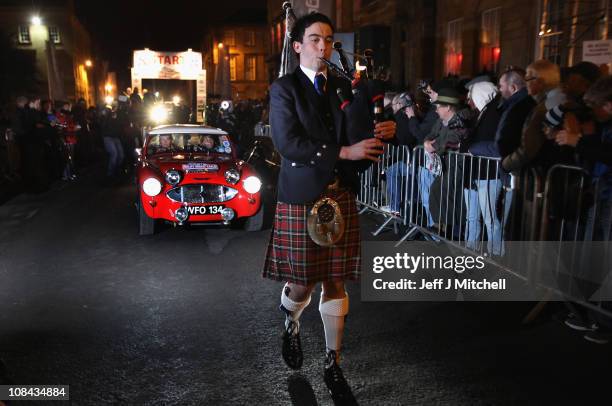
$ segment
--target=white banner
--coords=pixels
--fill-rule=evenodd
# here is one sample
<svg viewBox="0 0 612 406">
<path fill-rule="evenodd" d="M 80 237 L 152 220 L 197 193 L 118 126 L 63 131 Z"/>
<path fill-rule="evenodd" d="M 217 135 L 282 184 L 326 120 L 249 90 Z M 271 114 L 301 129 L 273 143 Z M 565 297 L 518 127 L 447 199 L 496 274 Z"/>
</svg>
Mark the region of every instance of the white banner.
<svg viewBox="0 0 612 406">
<path fill-rule="evenodd" d="M 598 40 L 594 41 L 584 41 L 582 49 L 583 49 L 583 53 L 582 60 L 585 61 L 591 62 L 597 65 L 607 64 L 612 63 L 612 40 Z"/>
<path fill-rule="evenodd" d="M 202 54 L 198 52 L 194 52 L 190 50 L 186 52 L 159 52 L 146 49 L 134 51 L 133 70 L 139 77 L 144 78 L 171 79 L 197 80 L 202 68 Z"/>
</svg>

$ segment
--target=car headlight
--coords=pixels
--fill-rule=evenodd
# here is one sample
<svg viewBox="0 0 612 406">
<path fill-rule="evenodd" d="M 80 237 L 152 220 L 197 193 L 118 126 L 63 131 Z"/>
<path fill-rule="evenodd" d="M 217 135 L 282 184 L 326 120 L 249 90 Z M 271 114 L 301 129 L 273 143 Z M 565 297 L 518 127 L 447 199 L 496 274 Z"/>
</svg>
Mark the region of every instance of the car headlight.
<svg viewBox="0 0 612 406">
<path fill-rule="evenodd" d="M 152 177 L 147 179 L 143 182 L 142 188 L 145 194 L 152 197 L 157 195 L 161 192 L 162 188 L 162 184 L 161 183 L 158 179 Z"/>
<path fill-rule="evenodd" d="M 251 194 L 254 194 L 260 191 L 262 184 L 259 178 L 255 176 L 250 176 L 244 180 L 243 184 L 244 190 Z"/>
<path fill-rule="evenodd" d="M 175 170 L 170 170 L 166 173 L 165 178 L 166 182 L 173 186 L 177 185 L 181 180 L 181 174 L 179 171 Z"/>
<path fill-rule="evenodd" d="M 150 114 L 150 119 L 158 123 L 166 121 L 168 118 L 168 113 L 164 106 L 155 106 L 151 109 Z"/>
<path fill-rule="evenodd" d="M 225 172 L 225 178 L 228 183 L 232 184 L 236 184 L 240 179 L 240 173 L 237 169 L 233 168 L 229 169 Z"/>
</svg>

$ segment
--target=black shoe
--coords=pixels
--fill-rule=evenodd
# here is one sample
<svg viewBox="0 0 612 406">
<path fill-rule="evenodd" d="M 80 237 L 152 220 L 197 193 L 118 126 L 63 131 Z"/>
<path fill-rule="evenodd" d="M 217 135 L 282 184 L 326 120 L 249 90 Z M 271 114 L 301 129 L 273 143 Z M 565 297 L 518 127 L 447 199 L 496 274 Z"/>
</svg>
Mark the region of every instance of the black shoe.
<svg viewBox="0 0 612 406">
<path fill-rule="evenodd" d="M 303 356 L 300 338 L 296 323 L 291 321 L 289 321 L 288 325 L 282 336 L 283 343 L 282 346 L 282 356 L 286 364 L 292 369 L 296 370 L 301 368 L 303 361 Z"/>
<path fill-rule="evenodd" d="M 609 331 L 601 331 L 597 329 L 594 330 L 589 332 L 587 332 L 584 336 L 584 338 L 588 341 L 598 344 L 608 344 L 612 338 L 612 333 Z"/>
<path fill-rule="evenodd" d="M 357 402 L 352 393 L 351 389 L 343 375 L 342 371 L 336 362 L 336 352 L 332 350 L 328 354 L 324 374 L 324 381 L 328 388 L 330 394 L 335 405 L 357 405 Z"/>
<path fill-rule="evenodd" d="M 597 328 L 593 324 L 587 321 L 572 313 L 570 313 L 567 317 L 564 322 L 565 325 L 575 330 L 580 331 L 593 331 Z"/>
</svg>

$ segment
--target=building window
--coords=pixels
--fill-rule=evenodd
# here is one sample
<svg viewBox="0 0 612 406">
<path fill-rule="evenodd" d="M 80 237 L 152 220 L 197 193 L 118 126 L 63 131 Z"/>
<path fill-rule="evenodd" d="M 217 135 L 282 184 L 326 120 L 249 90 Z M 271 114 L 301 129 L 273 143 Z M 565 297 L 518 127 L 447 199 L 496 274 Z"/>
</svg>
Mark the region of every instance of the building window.
<svg viewBox="0 0 612 406">
<path fill-rule="evenodd" d="M 500 43 L 500 24 L 501 8 L 497 8 L 493 9 L 487 10 L 482 14 L 480 42 L 480 65 L 482 69 L 491 72 L 497 72 L 501 52 Z"/>
<path fill-rule="evenodd" d="M 256 36 L 255 31 L 249 30 L 248 29 L 245 33 L 245 46 L 254 47 L 256 44 Z"/>
<path fill-rule="evenodd" d="M 445 74 L 460 74 L 463 56 L 462 51 L 462 19 L 458 19 L 448 22 L 447 27 L 445 65 Z"/>
<path fill-rule="evenodd" d="M 236 81 L 237 79 L 237 55 L 231 55 L 229 60 L 230 64 L 230 80 L 232 81 Z"/>
<path fill-rule="evenodd" d="M 564 19 L 564 12 L 567 0 L 543 0 L 540 30 L 538 35 L 540 43 L 540 58 L 548 60 L 556 64 L 561 65 L 563 48 L 562 39 L 562 26 Z"/>
<path fill-rule="evenodd" d="M 276 42 L 277 48 L 279 51 L 282 50 L 283 39 L 283 35 L 281 32 L 281 24 L 279 21 L 276 26 Z"/>
<path fill-rule="evenodd" d="M 59 44 L 61 43 L 61 39 L 58 27 L 52 26 L 53 27 L 49 27 L 49 38 L 52 42 L 54 44 Z"/>
<path fill-rule="evenodd" d="M 31 42 L 30 32 L 29 27 L 28 25 L 20 25 L 18 28 L 18 42 L 21 44 L 30 44 Z"/>
<path fill-rule="evenodd" d="M 235 34 L 233 30 L 229 30 L 224 32 L 224 43 L 227 45 L 231 46 L 235 46 Z"/>
<path fill-rule="evenodd" d="M 247 56 L 246 57 L 245 65 L 246 73 L 246 80 L 253 81 L 257 80 L 257 56 L 255 55 L 249 55 Z"/>
</svg>

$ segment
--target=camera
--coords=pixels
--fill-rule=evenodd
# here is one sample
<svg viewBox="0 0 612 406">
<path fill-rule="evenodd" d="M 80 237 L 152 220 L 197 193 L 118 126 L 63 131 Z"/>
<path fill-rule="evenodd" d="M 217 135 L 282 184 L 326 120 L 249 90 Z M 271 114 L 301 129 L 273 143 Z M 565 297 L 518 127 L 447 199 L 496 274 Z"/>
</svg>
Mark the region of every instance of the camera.
<svg viewBox="0 0 612 406">
<path fill-rule="evenodd" d="M 424 92 L 431 83 L 431 81 L 423 79 L 418 82 L 417 87 L 418 90 Z"/>
<path fill-rule="evenodd" d="M 398 102 L 401 106 L 401 108 L 412 107 L 416 104 L 415 103 L 407 92 L 402 92 L 398 97 Z"/>
</svg>

